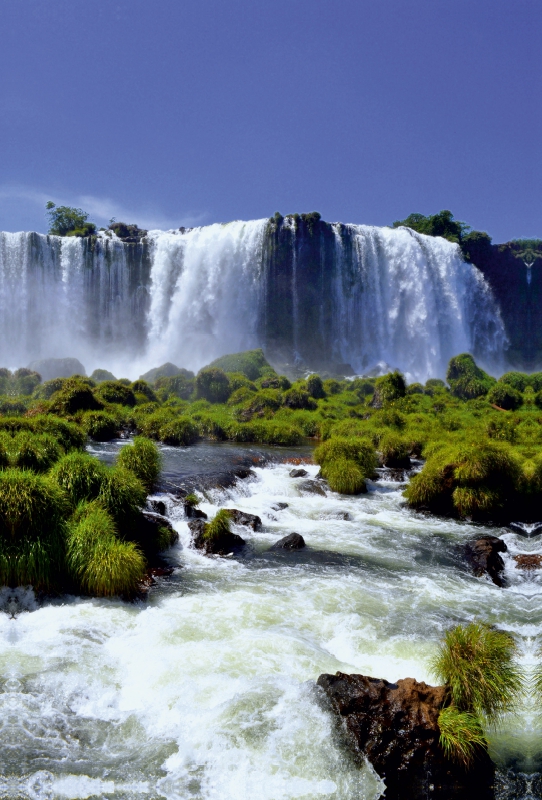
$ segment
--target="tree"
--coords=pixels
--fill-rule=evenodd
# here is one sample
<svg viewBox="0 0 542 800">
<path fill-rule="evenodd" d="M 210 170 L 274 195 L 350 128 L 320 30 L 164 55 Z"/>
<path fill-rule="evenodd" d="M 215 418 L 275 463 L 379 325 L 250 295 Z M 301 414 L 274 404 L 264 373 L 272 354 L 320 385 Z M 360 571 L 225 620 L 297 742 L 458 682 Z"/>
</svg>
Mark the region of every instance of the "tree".
<svg viewBox="0 0 542 800">
<path fill-rule="evenodd" d="M 470 230 L 470 226 L 465 223 L 454 219 L 452 212 L 448 210 L 443 210 L 437 214 L 429 216 L 417 213 L 410 214 L 405 220 L 397 220 L 393 223 L 393 227 L 406 226 L 420 233 L 432 236 L 439 236 L 456 243 L 461 243 L 463 236 Z"/>
<path fill-rule="evenodd" d="M 46 207 L 50 225 L 48 233 L 51 235 L 66 236 L 78 236 L 82 237 L 92 235 L 96 233 L 96 224 L 87 221 L 89 215 L 81 209 L 67 206 L 57 206 L 52 201 L 48 201 Z"/>
</svg>

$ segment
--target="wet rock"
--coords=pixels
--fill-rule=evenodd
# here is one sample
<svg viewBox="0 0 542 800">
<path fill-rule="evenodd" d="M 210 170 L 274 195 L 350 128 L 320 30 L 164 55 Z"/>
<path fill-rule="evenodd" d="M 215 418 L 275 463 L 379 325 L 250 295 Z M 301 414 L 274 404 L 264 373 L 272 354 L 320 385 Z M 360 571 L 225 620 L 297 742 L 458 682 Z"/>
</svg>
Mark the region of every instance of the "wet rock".
<svg viewBox="0 0 542 800">
<path fill-rule="evenodd" d="M 447 698 L 447 688 L 442 686 L 433 687 L 410 678 L 393 683 L 361 675 L 349 675 L 339 673 L 335 675 L 323 674 L 318 679 L 318 684 L 325 692 L 335 713 L 340 721 L 349 747 L 360 764 L 366 756 L 376 771 L 386 782 L 386 800 L 416 800 L 427 797 L 443 799 L 475 797 L 479 800 L 487 800 L 494 797 L 492 786 L 496 769 L 486 753 L 481 753 L 471 770 L 467 771 L 447 759 L 439 745 L 438 715 Z"/>
<path fill-rule="evenodd" d="M 325 497 L 326 495 L 325 489 L 323 483 L 319 481 L 314 479 L 305 480 L 298 484 L 298 488 L 301 492 L 306 493 L 317 494 Z"/>
<path fill-rule="evenodd" d="M 289 477 L 294 478 L 298 478 L 305 477 L 309 474 L 308 473 L 305 469 L 299 468 L 295 468 L 295 469 L 290 470 Z"/>
<path fill-rule="evenodd" d="M 467 558 L 476 576 L 481 577 L 488 574 L 496 585 L 500 587 L 504 585 L 503 575 L 504 567 L 504 563 L 500 553 L 507 552 L 507 546 L 503 540 L 494 536 L 488 535 L 466 544 L 466 552 Z"/>
<path fill-rule="evenodd" d="M 232 533 L 225 534 L 219 538 L 211 540 L 206 539 L 204 535 L 206 524 L 202 519 L 197 519 L 187 523 L 193 538 L 193 543 L 196 548 L 201 550 L 206 554 L 227 555 L 245 544 L 245 540 L 236 534 Z"/>
<path fill-rule="evenodd" d="M 161 515 L 162 516 L 166 516 L 166 506 L 164 502 L 159 500 L 148 500 L 148 504 L 152 511 Z"/>
<path fill-rule="evenodd" d="M 255 531 L 259 530 L 261 527 L 261 519 L 259 516 L 255 515 L 235 509 L 226 509 L 230 515 L 233 523 L 238 525 L 242 525 L 250 527 Z"/>
<path fill-rule="evenodd" d="M 289 507 L 289 504 L 284 502 L 278 502 L 270 507 L 276 511 L 283 510 Z"/>
<path fill-rule="evenodd" d="M 163 550 L 175 544 L 178 540 L 178 534 L 167 517 L 159 513 L 152 511 L 142 511 L 142 518 L 136 527 L 133 532 L 134 540 L 138 542 L 147 553 L 151 553 Z"/>
<path fill-rule="evenodd" d="M 521 554 L 513 556 L 513 558 L 516 563 L 518 568 L 525 570 L 531 570 L 538 569 L 542 568 L 542 554 Z"/>
<path fill-rule="evenodd" d="M 189 504 L 183 504 L 185 516 L 192 519 L 201 519 L 205 520 L 209 517 L 206 513 L 193 506 Z"/>
<path fill-rule="evenodd" d="M 135 224 L 128 224 L 121 222 L 115 222 L 109 225 L 109 230 L 113 231 L 119 239 L 127 243 L 139 243 L 143 237 L 147 235 L 148 231 L 141 229 Z"/>
<path fill-rule="evenodd" d="M 290 550 L 288 551 L 300 550 L 306 546 L 304 539 L 300 534 L 292 533 L 282 538 L 272 545 L 271 550 Z"/>
</svg>

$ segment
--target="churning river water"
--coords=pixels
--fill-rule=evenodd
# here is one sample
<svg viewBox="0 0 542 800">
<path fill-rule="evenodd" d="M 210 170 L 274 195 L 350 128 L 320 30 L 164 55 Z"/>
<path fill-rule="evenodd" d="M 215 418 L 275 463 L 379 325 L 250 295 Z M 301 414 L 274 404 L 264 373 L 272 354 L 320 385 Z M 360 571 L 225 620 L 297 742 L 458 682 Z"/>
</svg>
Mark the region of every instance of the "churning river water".
<svg viewBox="0 0 542 800">
<path fill-rule="evenodd" d="M 211 517 L 219 507 L 233 507 L 261 516 L 263 530 L 237 529 L 248 542 L 243 551 L 228 558 L 205 557 L 193 549 L 182 505 L 170 494 L 161 495 L 180 540 L 165 556 L 174 574 L 157 580 L 146 599 L 135 602 L 68 597 L 39 602 L 29 590 L 3 591 L 0 619 L 0 796 L 47 800 L 51 798 L 166 798 L 172 800 L 377 800 L 384 787 L 371 768 L 357 769 L 335 735 L 334 722 L 314 683 L 321 672 L 356 672 L 393 680 L 408 676 L 431 682 L 428 663 L 442 634 L 449 626 L 479 618 L 518 635 L 524 666 L 532 666 L 542 628 L 539 573 L 518 570 L 513 554 L 536 551 L 538 538 L 527 539 L 509 529 L 489 531 L 504 536 L 510 551 L 505 556 L 509 588 L 502 589 L 469 573 L 461 551 L 466 541 L 488 531 L 482 527 L 414 514 L 403 507 L 401 483 L 381 478 L 360 497 L 305 493 L 289 474 L 293 464 L 270 462 L 228 489 L 207 489 L 201 506 Z M 531 772 L 539 768 L 537 719 L 526 700 L 525 709 L 492 737 L 492 755 L 503 768 Z M 203 445 L 187 449 L 164 448 L 164 472 L 171 487 L 191 474 L 218 471 L 243 454 L 240 447 Z M 270 551 L 271 544 L 293 531 L 302 534 L 308 547 L 297 553 Z M 107 460 L 119 445 L 105 445 L 98 454 Z M 305 467 L 313 477 L 319 468 L 309 464 Z"/>
</svg>

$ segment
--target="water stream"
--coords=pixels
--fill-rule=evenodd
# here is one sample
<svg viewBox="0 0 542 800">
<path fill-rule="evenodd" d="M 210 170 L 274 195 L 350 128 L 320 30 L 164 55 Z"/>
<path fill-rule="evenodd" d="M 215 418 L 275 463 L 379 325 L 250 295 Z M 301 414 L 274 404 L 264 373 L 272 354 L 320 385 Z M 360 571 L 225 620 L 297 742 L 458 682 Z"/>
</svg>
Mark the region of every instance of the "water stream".
<svg viewBox="0 0 542 800">
<path fill-rule="evenodd" d="M 358 771 L 335 737 L 333 721 L 313 683 L 321 672 L 358 672 L 392 680 L 408 676 L 432 682 L 427 664 L 444 630 L 455 623 L 481 618 L 519 636 L 523 664 L 531 665 L 542 628 L 540 571 L 520 569 L 515 555 L 536 552 L 537 539 L 524 537 L 509 529 L 501 531 L 510 551 L 505 555 L 508 589 L 470 575 L 462 556 L 463 543 L 488 529 L 411 513 L 402 505 L 402 485 L 382 477 L 361 497 L 307 494 L 289 474 L 291 464 L 277 462 L 253 467 L 253 474 L 230 488 L 207 490 L 201 507 L 212 516 L 219 506 L 235 507 L 261 516 L 263 530 L 238 529 L 248 543 L 244 551 L 229 558 L 208 558 L 193 550 L 181 505 L 172 494 L 161 494 L 181 539 L 165 556 L 175 570 L 170 577 L 158 579 L 147 599 L 133 603 L 65 597 L 40 603 L 28 589 L 2 593 L 0 623 L 1 728 L 0 795 L 25 798 L 162 797 L 172 800 L 310 800 L 377 800 L 383 787 L 371 768 Z M 536 772 L 541 761 L 537 720 L 527 708 L 493 737 L 493 756 L 501 766 L 519 771 Z M 164 449 L 168 482 L 172 485 L 193 472 L 218 471 L 247 453 L 239 446 L 206 445 L 189 449 Z M 279 537 L 294 531 L 303 535 L 308 547 L 297 554 L 268 550 Z M 104 445 L 100 456 L 110 460 L 117 445 Z M 257 452 L 249 451 L 248 458 L 257 464 Z M 306 466 L 312 477 L 318 467 Z"/>
</svg>

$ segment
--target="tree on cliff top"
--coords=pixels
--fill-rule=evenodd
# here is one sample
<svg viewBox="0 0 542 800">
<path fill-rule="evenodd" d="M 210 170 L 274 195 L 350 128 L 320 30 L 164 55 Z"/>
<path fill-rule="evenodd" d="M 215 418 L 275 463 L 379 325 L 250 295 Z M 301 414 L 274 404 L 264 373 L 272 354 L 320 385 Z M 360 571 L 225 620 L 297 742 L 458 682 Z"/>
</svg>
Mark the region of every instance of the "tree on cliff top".
<svg viewBox="0 0 542 800">
<path fill-rule="evenodd" d="M 397 220 L 393 223 L 393 227 L 405 226 L 425 235 L 438 236 L 445 238 L 452 242 L 461 243 L 463 236 L 471 230 L 469 225 L 454 219 L 452 212 L 448 210 L 442 210 L 437 214 L 428 216 L 418 213 L 413 213 L 403 220 Z"/>
<path fill-rule="evenodd" d="M 87 221 L 89 215 L 81 209 L 67 206 L 57 206 L 52 201 L 48 201 L 46 207 L 50 225 L 48 233 L 51 235 L 66 236 L 89 236 L 96 233 L 96 224 Z"/>
</svg>

